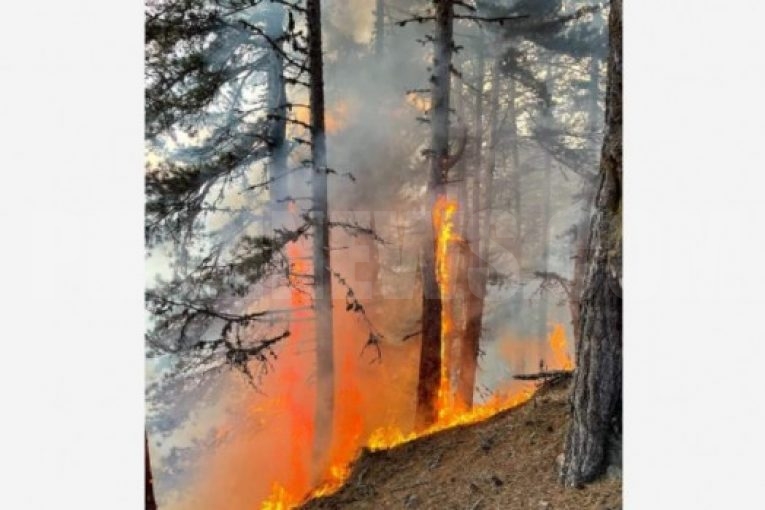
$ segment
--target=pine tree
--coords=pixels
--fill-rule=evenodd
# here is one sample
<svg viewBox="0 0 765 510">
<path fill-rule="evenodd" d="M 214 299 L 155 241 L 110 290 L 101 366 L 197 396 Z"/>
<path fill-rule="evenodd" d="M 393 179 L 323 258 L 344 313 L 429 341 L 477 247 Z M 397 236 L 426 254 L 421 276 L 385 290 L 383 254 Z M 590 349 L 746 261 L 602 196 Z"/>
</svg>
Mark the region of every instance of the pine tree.
<svg viewBox="0 0 765 510">
<path fill-rule="evenodd" d="M 280 49 L 285 39 L 273 39 L 271 12 L 256 8 L 257 3 L 236 1 L 170 0 L 149 2 L 146 15 L 146 137 L 150 154 L 159 155 L 159 164 L 147 159 L 146 188 L 146 247 L 170 253 L 172 277 L 147 288 L 146 299 L 152 322 L 146 337 L 152 354 L 166 353 L 182 357 L 182 366 L 204 365 L 211 369 L 224 364 L 237 369 L 253 381 L 248 362 L 256 360 L 265 368 L 274 345 L 289 335 L 289 330 L 264 326 L 263 322 L 271 313 L 266 309 L 250 311 L 253 286 L 269 278 L 279 278 L 288 271 L 289 262 L 283 252 L 284 246 L 306 235 L 309 228 L 307 221 L 293 230 L 279 228 L 269 233 L 260 228 L 265 215 L 256 213 L 255 205 L 269 185 L 282 175 L 258 175 L 258 170 L 269 160 L 283 166 L 285 143 L 280 117 L 269 109 L 277 106 L 273 87 L 283 79 L 272 55 L 280 53 L 282 59 L 291 59 Z M 265 108 L 258 92 L 266 85 L 270 98 Z"/>
<path fill-rule="evenodd" d="M 620 443 L 622 424 L 622 322 L 621 267 L 622 149 L 622 0 L 612 0 L 609 16 L 609 48 L 605 130 L 602 151 L 595 213 L 590 224 L 588 260 L 580 312 L 580 338 L 572 394 L 572 418 L 567 437 L 561 477 L 566 486 L 577 486 L 589 482 L 601 475 L 610 463 L 620 463 Z"/>
<path fill-rule="evenodd" d="M 316 315 L 317 371 L 317 399 L 314 440 L 314 468 L 320 470 L 323 465 L 332 434 L 334 406 L 334 361 L 332 299 L 332 278 L 330 254 L 329 218 L 327 191 L 327 177 L 328 173 L 324 111 L 324 90 L 320 0 L 306 0 L 306 17 L 308 33 L 308 67 L 310 78 L 312 184 L 312 221 L 314 226 L 313 251 L 313 269 L 314 303 Z"/>
</svg>

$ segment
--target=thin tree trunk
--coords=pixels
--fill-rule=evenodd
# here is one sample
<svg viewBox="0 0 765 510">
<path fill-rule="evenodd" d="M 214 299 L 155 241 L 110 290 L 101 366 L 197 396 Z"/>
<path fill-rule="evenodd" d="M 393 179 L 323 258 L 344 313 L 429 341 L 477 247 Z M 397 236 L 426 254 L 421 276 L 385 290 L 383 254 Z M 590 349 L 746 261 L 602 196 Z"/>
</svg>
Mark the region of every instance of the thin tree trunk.
<svg viewBox="0 0 765 510">
<path fill-rule="evenodd" d="M 154 491 L 154 487 L 148 442 L 148 436 L 145 431 L 145 510 L 157 510 L 157 506 Z"/>
<path fill-rule="evenodd" d="M 543 187 L 541 225 L 541 232 L 540 234 L 542 251 L 541 256 L 542 267 L 541 271 L 546 274 L 549 270 L 549 260 L 550 256 L 549 243 L 549 233 L 551 217 L 551 179 L 552 157 L 549 151 L 543 151 L 543 160 L 542 164 L 543 178 Z M 549 297 L 547 292 L 543 291 L 540 294 L 540 300 L 538 310 L 537 336 L 542 343 L 546 342 L 548 324 L 549 302 Z M 555 80 L 552 74 L 552 62 L 550 61 L 547 66 L 546 73 L 546 79 L 551 90 L 555 91 Z M 551 117 L 553 113 L 551 109 L 549 113 Z"/>
<path fill-rule="evenodd" d="M 375 53 L 378 58 L 382 56 L 384 49 L 384 0 L 376 0 L 375 19 Z"/>
<path fill-rule="evenodd" d="M 459 243 L 458 258 L 455 285 L 456 295 L 459 299 L 460 320 L 456 329 L 458 335 L 463 335 L 467 317 L 466 310 L 467 295 L 469 291 L 467 277 L 469 258 L 468 233 L 470 218 L 472 213 L 468 198 L 468 180 L 466 159 L 461 158 L 455 166 L 455 173 L 459 182 L 457 190 L 457 201 L 459 205 L 459 224 L 458 228 L 459 236 Z M 466 94 L 462 82 L 458 81 L 454 93 L 456 93 L 455 99 L 457 116 L 467 129 L 467 122 L 465 116 L 465 111 Z"/>
<path fill-rule="evenodd" d="M 368 260 L 361 281 L 368 281 L 370 285 L 371 304 L 379 304 L 384 298 L 381 287 L 380 274 L 380 255 L 378 241 L 371 236 L 363 236 L 359 242 L 368 249 Z M 384 0 L 376 0 L 375 19 L 374 59 L 376 63 L 374 71 L 378 80 L 385 79 L 385 69 L 383 65 L 384 37 Z M 383 156 L 379 151 L 379 147 L 374 147 L 373 153 L 367 153 L 363 167 L 365 173 L 373 171 L 371 166 Z M 363 192 L 359 199 L 369 208 L 370 218 L 369 228 L 376 233 L 375 212 L 371 205 L 374 201 L 372 196 L 364 196 Z M 377 105 L 379 114 L 384 114 L 385 105 Z M 371 311 L 376 314 L 377 309 L 372 306 Z M 372 133 L 368 132 L 366 136 L 373 137 Z M 367 152 L 371 149 L 366 148 Z"/>
<path fill-rule="evenodd" d="M 621 271 L 622 91 L 622 0 L 612 0 L 609 18 L 610 43 L 607 84 L 605 132 L 601 156 L 599 185 L 596 200 L 596 209 L 590 226 L 589 256 L 580 316 L 580 341 L 572 393 L 572 418 L 567 437 L 561 477 L 565 486 L 579 486 L 595 479 L 603 473 L 609 464 L 620 464 L 622 417 L 622 316 Z"/>
<path fill-rule="evenodd" d="M 270 178 L 274 179 L 270 191 L 272 206 L 278 209 L 283 209 L 277 201 L 287 198 L 289 188 L 287 180 L 287 160 L 289 151 L 286 136 L 287 101 L 283 57 L 279 51 L 274 50 L 269 53 L 270 66 L 268 74 L 267 95 L 267 106 L 268 112 L 274 115 L 269 134 L 269 142 L 271 149 Z M 286 12 L 283 5 L 273 4 L 270 8 L 266 26 L 266 33 L 274 41 L 281 40 L 284 34 L 284 21 Z"/>
<path fill-rule="evenodd" d="M 472 408 L 479 349 L 480 334 L 482 319 L 483 291 L 485 287 L 484 263 L 481 257 L 481 224 L 480 217 L 485 205 L 481 195 L 481 185 L 484 180 L 483 175 L 482 147 L 483 141 L 483 93 L 485 85 L 485 46 L 483 40 L 478 40 L 478 57 L 476 87 L 475 124 L 475 156 L 473 164 L 472 201 L 470 220 L 465 239 L 469 248 L 466 274 L 464 280 L 464 294 L 466 298 L 466 324 L 460 352 L 459 377 L 457 390 L 458 402 L 467 409 Z M 497 83 L 492 81 L 492 102 L 494 98 Z"/>
<path fill-rule="evenodd" d="M 308 53 L 310 80 L 311 138 L 313 209 L 312 219 L 314 223 L 313 258 L 314 292 L 314 304 L 316 319 L 317 383 L 313 462 L 315 474 L 322 474 L 332 437 L 334 406 L 334 358 L 332 304 L 332 285 L 330 264 L 326 137 L 325 128 L 321 12 L 320 0 L 307 0 L 306 7 L 309 46 Z"/>
<path fill-rule="evenodd" d="M 518 274 L 514 275 L 517 280 L 517 286 L 510 303 L 512 316 L 520 326 L 521 311 L 524 293 L 523 284 L 524 242 L 522 188 L 522 180 L 519 153 L 516 100 L 516 86 L 514 80 L 509 80 L 508 105 L 509 110 L 508 114 L 510 137 L 509 135 L 512 169 L 511 180 L 515 226 L 516 233 L 514 247 L 514 253 L 518 267 Z"/>
<path fill-rule="evenodd" d="M 541 271 L 546 274 L 549 270 L 549 260 L 550 256 L 549 243 L 549 233 L 551 214 L 551 175 L 552 159 L 550 153 L 545 151 L 543 158 L 543 189 L 541 227 L 541 231 L 542 253 L 541 258 L 542 266 Z M 549 297 L 547 291 L 540 292 L 540 300 L 538 314 L 538 336 L 543 343 L 546 339 L 548 325 Z"/>
<path fill-rule="evenodd" d="M 431 94 L 432 105 L 430 115 L 432 133 L 431 144 L 431 168 L 427 190 L 426 204 L 432 216 L 437 199 L 444 196 L 446 192 L 445 183 L 446 166 L 449 159 L 449 123 L 451 63 L 453 44 L 452 32 L 453 26 L 453 0 L 438 0 L 436 4 L 434 55 Z M 416 426 L 421 429 L 428 426 L 437 420 L 436 402 L 438 393 L 441 367 L 441 315 L 442 305 L 436 273 L 435 255 L 436 245 L 436 232 L 431 217 L 431 223 L 425 230 L 423 253 L 423 292 L 421 348 L 417 394 Z"/>
</svg>

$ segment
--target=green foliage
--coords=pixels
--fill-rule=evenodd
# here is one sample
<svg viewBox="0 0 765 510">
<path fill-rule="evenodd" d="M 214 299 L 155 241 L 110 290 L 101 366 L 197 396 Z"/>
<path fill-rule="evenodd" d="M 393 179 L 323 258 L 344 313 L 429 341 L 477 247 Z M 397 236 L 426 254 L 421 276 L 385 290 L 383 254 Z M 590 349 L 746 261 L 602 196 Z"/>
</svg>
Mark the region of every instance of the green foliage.
<svg viewBox="0 0 765 510">
<path fill-rule="evenodd" d="M 285 245 L 305 235 L 310 225 L 307 221 L 294 230 L 278 229 L 269 232 L 266 221 L 254 222 L 253 207 L 264 188 L 257 168 L 279 148 L 276 136 L 284 143 L 284 123 L 262 100 L 270 87 L 284 79 L 277 39 L 267 34 L 279 31 L 285 18 L 283 9 L 257 0 L 151 0 L 147 3 L 145 26 L 145 129 L 148 157 L 145 181 L 145 230 L 147 246 L 161 245 L 170 255 L 171 276 L 159 280 L 145 292 L 149 323 L 146 339 L 150 355 L 173 354 L 179 361 L 178 369 L 197 373 L 226 366 L 235 368 L 254 380 L 247 364 L 251 359 L 265 364 L 272 345 L 290 334 L 274 323 L 268 310 L 252 310 L 254 287 L 267 281 L 277 284 L 288 284 L 289 263 L 283 252 Z"/>
</svg>

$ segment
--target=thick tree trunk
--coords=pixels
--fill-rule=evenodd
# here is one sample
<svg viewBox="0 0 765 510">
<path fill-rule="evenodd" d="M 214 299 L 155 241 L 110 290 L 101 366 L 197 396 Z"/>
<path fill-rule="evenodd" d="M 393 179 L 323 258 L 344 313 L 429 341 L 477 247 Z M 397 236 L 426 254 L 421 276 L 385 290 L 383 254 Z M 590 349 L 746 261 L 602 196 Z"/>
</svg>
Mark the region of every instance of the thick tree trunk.
<svg viewBox="0 0 765 510">
<path fill-rule="evenodd" d="M 449 159 L 449 120 L 451 72 L 451 61 L 453 46 L 452 30 L 453 26 L 453 0 L 438 0 L 435 4 L 436 15 L 435 26 L 434 56 L 431 93 L 432 105 L 430 115 L 432 133 L 431 142 L 431 166 L 427 192 L 426 205 L 432 216 L 436 201 L 446 193 L 445 182 L 446 165 Z M 436 404 L 439 386 L 441 367 L 441 315 L 442 305 L 437 278 L 435 257 L 436 245 L 436 234 L 432 217 L 430 224 L 425 230 L 422 267 L 423 271 L 423 292 L 421 348 L 417 394 L 416 425 L 419 429 L 425 428 L 437 420 L 437 408 Z"/>
<path fill-rule="evenodd" d="M 323 66 L 320 0 L 307 0 L 306 7 L 309 46 L 308 53 L 310 80 L 311 135 L 313 209 L 311 218 L 314 223 L 313 258 L 314 292 L 314 305 L 316 317 L 317 384 L 313 463 L 315 475 L 324 471 L 329 446 L 332 438 L 334 406 L 334 361 L 332 299 L 332 287 L 330 263 L 326 136 L 325 132 Z"/>
<path fill-rule="evenodd" d="M 609 20 L 610 42 L 605 129 L 595 213 L 591 223 L 588 263 L 580 316 L 580 340 L 572 396 L 572 418 L 566 442 L 566 448 L 561 477 L 565 486 L 578 486 L 596 479 L 612 463 L 619 463 L 622 413 L 622 320 L 621 265 L 622 97 L 622 0 L 612 0 Z"/>
<path fill-rule="evenodd" d="M 582 196 L 581 220 L 576 227 L 576 236 L 574 243 L 576 248 L 575 257 L 574 273 L 571 288 L 570 304 L 571 312 L 571 320 L 574 333 L 574 348 L 578 351 L 580 326 L 579 315 L 584 276 L 586 270 L 588 234 L 590 219 L 597 182 L 593 180 L 588 180 L 583 183 Z M 602 120 L 599 104 L 600 76 L 598 60 L 593 56 L 590 65 L 590 94 L 591 98 L 589 116 L 590 130 L 594 133 Z"/>
<path fill-rule="evenodd" d="M 154 493 L 154 488 L 148 443 L 148 437 L 145 431 L 145 510 L 157 510 L 157 506 Z"/>
</svg>

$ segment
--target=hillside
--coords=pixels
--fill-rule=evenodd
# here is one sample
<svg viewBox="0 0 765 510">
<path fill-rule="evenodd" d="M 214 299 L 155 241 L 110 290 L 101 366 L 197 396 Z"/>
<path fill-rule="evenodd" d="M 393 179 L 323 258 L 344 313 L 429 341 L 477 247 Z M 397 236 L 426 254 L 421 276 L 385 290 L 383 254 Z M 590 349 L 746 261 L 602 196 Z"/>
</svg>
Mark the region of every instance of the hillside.
<svg viewBox="0 0 765 510">
<path fill-rule="evenodd" d="M 613 510 L 622 508 L 622 484 L 619 478 L 605 479 L 585 488 L 564 490 L 557 481 L 557 458 L 561 454 L 568 420 L 567 410 L 568 382 L 541 388 L 532 400 L 523 406 L 501 413 L 481 423 L 447 430 L 388 450 L 373 452 L 365 451 L 353 466 L 352 473 L 344 487 L 333 495 L 308 501 L 300 508 L 304 510 L 353 509 L 417 509 L 463 510 L 526 509 Z"/>
</svg>

